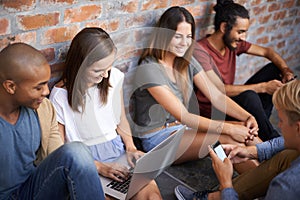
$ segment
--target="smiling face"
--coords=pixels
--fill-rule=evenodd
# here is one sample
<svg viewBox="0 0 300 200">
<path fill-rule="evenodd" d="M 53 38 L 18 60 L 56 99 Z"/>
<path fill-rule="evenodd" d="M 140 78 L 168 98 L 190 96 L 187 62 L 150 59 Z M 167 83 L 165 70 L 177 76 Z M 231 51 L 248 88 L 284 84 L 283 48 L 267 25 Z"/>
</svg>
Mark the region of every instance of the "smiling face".
<svg viewBox="0 0 300 200">
<path fill-rule="evenodd" d="M 244 41 L 246 38 L 246 34 L 248 30 L 249 26 L 249 20 L 250 19 L 237 17 L 236 23 L 232 28 L 230 31 L 226 30 L 223 37 L 223 41 L 228 48 L 232 50 L 236 49 L 239 42 Z"/>
<path fill-rule="evenodd" d="M 169 47 L 169 51 L 177 57 L 183 57 L 186 52 L 192 43 L 192 25 L 186 22 L 180 22 L 177 27 L 177 28 L 176 32 L 171 41 Z"/>
<path fill-rule="evenodd" d="M 18 105 L 20 105 L 28 107 L 33 109 L 37 109 L 42 102 L 45 97 L 49 94 L 48 81 L 49 81 L 51 72 L 50 67 L 47 63 L 44 64 L 40 66 L 31 68 L 33 70 L 31 70 L 25 74 L 24 72 L 23 80 L 15 82 L 14 93 L 14 98 Z"/>
<path fill-rule="evenodd" d="M 90 87 L 96 85 L 102 81 L 104 77 L 105 78 L 108 78 L 108 72 L 111 70 L 112 66 L 113 63 L 115 59 L 116 53 L 114 50 L 110 55 L 100 60 L 93 63 L 86 71 L 86 75 L 88 87 Z"/>
</svg>

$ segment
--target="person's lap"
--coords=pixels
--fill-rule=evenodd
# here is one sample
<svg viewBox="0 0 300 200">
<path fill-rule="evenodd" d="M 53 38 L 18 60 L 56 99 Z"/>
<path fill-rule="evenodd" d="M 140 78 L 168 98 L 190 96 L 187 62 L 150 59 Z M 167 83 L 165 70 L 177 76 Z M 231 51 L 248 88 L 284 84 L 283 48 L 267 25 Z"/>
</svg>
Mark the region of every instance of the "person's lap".
<svg viewBox="0 0 300 200">
<path fill-rule="evenodd" d="M 75 142 L 66 144 L 50 154 L 45 160 L 43 160 L 30 177 L 18 190 L 14 195 L 20 199 L 65 199 L 68 197 L 81 199 L 79 198 L 93 199 L 96 195 L 104 198 L 101 183 L 98 177 L 97 171 L 89 151 L 82 143 Z M 93 183 L 93 187 L 88 187 Z"/>
<path fill-rule="evenodd" d="M 290 165 L 291 162 L 299 156 L 299 152 L 292 150 L 283 150 L 275 155 L 270 159 L 261 163 L 258 167 L 250 170 L 240 175 L 233 180 L 233 186 L 239 195 L 239 199 L 253 199 L 261 197 L 265 195 L 267 191 L 269 185 L 272 179 L 280 173 L 287 169 Z"/>
</svg>

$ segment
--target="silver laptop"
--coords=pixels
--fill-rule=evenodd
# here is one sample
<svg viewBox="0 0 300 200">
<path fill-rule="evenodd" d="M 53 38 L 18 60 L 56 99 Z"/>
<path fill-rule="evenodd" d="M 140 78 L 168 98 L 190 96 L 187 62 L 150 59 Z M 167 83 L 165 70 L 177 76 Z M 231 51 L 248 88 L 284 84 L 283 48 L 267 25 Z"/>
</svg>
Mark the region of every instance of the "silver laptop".
<svg viewBox="0 0 300 200">
<path fill-rule="evenodd" d="M 135 168 L 133 169 L 129 180 L 121 183 L 114 181 L 111 179 L 101 176 L 100 177 L 103 189 L 106 194 L 115 198 L 123 200 L 131 198 L 147 184 L 158 176 L 178 158 L 177 150 L 179 145 L 186 126 L 183 126 L 182 128 L 176 131 L 171 135 L 150 151 L 146 153 L 140 158 L 136 161 Z M 126 156 L 125 154 L 115 161 L 129 167 Z"/>
</svg>

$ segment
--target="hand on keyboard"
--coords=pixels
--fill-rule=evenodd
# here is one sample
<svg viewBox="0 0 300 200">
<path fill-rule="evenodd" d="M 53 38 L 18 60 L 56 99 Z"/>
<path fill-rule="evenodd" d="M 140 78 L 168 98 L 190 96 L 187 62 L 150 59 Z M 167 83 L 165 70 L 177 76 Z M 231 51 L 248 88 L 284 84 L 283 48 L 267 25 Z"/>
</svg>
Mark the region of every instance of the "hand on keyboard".
<svg viewBox="0 0 300 200">
<path fill-rule="evenodd" d="M 97 162 L 96 160 L 96 164 L 99 174 L 101 174 L 103 176 L 107 177 L 119 182 L 123 182 L 124 180 L 128 178 L 129 174 L 129 170 L 126 166 L 118 164 L 119 163 L 107 163 Z"/>
</svg>

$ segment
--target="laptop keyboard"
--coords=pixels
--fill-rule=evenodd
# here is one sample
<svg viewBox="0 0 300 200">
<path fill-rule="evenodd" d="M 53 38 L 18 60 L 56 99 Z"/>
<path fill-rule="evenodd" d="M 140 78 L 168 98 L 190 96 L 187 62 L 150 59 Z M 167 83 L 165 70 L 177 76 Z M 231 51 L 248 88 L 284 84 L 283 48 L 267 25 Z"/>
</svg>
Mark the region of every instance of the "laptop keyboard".
<svg viewBox="0 0 300 200">
<path fill-rule="evenodd" d="M 114 180 L 112 181 L 108 184 L 107 183 L 107 187 L 111 188 L 125 194 L 127 193 L 131 179 L 132 175 L 132 170 L 129 174 L 128 178 L 122 182 L 119 182 Z"/>
</svg>

